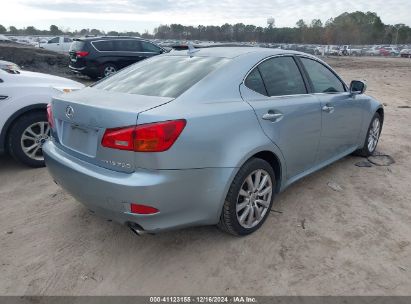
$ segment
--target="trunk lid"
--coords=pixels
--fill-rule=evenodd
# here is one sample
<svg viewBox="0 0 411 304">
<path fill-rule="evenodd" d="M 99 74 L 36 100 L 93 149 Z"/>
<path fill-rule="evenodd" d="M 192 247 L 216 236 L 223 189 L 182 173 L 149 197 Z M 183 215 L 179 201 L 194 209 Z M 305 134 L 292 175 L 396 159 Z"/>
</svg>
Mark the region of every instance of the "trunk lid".
<svg viewBox="0 0 411 304">
<path fill-rule="evenodd" d="M 137 125 L 137 118 L 139 113 L 161 105 L 172 100 L 174 98 L 147 96 L 106 91 L 88 87 L 79 91 L 54 98 L 52 102 L 52 109 L 55 126 L 54 136 L 56 144 L 67 153 L 83 160 L 105 168 L 123 172 L 133 172 L 136 166 L 135 161 L 135 152 L 106 148 L 101 145 L 101 141 L 103 137 L 105 130 L 109 128 L 118 128 Z"/>
</svg>

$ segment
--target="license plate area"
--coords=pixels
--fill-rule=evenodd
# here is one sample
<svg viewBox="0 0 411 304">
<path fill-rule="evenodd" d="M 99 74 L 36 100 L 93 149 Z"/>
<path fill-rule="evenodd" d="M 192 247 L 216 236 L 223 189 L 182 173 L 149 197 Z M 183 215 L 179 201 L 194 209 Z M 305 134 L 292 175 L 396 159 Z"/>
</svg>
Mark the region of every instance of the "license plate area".
<svg viewBox="0 0 411 304">
<path fill-rule="evenodd" d="M 99 129 L 95 128 L 87 127 L 79 125 L 66 122 L 63 121 L 62 127 L 62 131 L 61 142 L 64 146 L 79 153 L 83 154 L 90 157 L 94 157 L 96 156 L 98 140 L 99 133 Z"/>
</svg>

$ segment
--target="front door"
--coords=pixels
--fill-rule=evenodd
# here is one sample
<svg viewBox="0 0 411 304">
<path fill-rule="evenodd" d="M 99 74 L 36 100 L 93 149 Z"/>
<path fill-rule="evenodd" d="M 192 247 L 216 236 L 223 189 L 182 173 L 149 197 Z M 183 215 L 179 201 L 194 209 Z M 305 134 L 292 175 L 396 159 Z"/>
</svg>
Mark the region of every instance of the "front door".
<svg viewBox="0 0 411 304">
<path fill-rule="evenodd" d="M 362 122 L 362 103 L 347 91 L 346 85 L 327 67 L 321 63 L 312 59 L 301 57 L 300 59 L 308 75 L 312 87 L 313 95 L 317 97 L 321 104 L 322 122 L 322 130 L 317 162 L 321 163 L 345 153 L 354 148 L 358 142 L 358 138 Z"/>
</svg>

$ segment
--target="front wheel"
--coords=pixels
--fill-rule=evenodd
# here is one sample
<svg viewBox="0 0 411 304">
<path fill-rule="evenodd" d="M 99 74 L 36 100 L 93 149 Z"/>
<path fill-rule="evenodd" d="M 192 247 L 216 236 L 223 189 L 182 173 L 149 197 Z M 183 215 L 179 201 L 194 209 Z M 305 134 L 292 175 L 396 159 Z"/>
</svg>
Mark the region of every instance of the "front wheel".
<svg viewBox="0 0 411 304">
<path fill-rule="evenodd" d="M 218 226 L 224 231 L 234 235 L 247 235 L 259 229 L 269 215 L 273 201 L 275 185 L 275 175 L 273 170 L 269 163 L 261 159 L 256 158 L 252 158 L 242 166 L 234 179 L 231 185 L 225 201 Z"/>
<path fill-rule="evenodd" d="M 375 113 L 373 117 L 369 126 L 366 138 L 363 146 L 360 150 L 356 151 L 356 154 L 366 157 L 367 157 L 373 154 L 377 146 L 382 128 L 382 120 L 379 114 L 380 113 Z"/>
<path fill-rule="evenodd" d="M 31 167 L 40 167 L 44 166 L 44 159 L 42 149 L 43 144 L 49 139 L 50 133 L 50 129 L 47 120 L 46 112 L 41 112 L 39 111 L 26 114 L 17 119 L 17 120 L 12 126 L 9 132 L 8 139 L 8 150 L 13 158 Z"/>
</svg>

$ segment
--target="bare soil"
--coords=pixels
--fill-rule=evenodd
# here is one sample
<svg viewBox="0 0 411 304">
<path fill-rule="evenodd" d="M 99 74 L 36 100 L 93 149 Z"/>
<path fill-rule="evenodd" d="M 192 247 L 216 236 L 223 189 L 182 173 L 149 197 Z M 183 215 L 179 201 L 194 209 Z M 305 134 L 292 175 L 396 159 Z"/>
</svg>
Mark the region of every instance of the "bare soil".
<svg viewBox="0 0 411 304">
<path fill-rule="evenodd" d="M 356 163 L 365 159 L 349 156 L 318 172 L 294 184 L 276 198 L 273 210 L 261 230 L 247 237 L 237 238 L 222 233 L 214 227 L 193 228 L 151 236 L 137 237 L 125 227 L 104 220 L 94 215 L 53 183 L 46 169 L 27 169 L 6 156 L 0 157 L 0 295 L 184 295 L 188 294 L 251 295 L 411 295 L 411 107 L 411 78 L 411 63 L 409 59 L 391 58 L 326 58 L 348 82 L 353 79 L 365 79 L 368 83 L 368 93 L 386 104 L 384 126 L 378 150 L 393 157 L 397 162 L 389 166 L 356 167 Z"/>
</svg>

